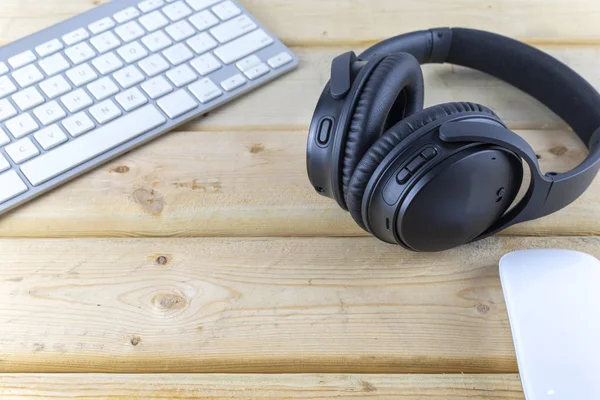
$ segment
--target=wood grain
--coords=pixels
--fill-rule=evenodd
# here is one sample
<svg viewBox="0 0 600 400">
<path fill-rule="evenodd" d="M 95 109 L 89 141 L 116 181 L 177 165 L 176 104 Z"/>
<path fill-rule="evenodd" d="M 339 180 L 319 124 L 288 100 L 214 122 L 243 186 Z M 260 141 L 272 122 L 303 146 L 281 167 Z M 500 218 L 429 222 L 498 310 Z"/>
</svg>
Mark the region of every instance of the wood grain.
<svg viewBox="0 0 600 400">
<path fill-rule="evenodd" d="M 275 399 L 372 398 L 385 399 L 398 398 L 419 400 L 452 399 L 520 400 L 524 399 L 519 378 L 517 374 L 488 375 L 375 375 L 371 374 L 349 375 L 313 374 L 275 375 L 177 374 L 127 375 L 87 374 L 0 374 L 0 396 L 6 400 L 27 398 L 96 399 L 126 398 L 131 399 L 257 399 Z"/>
<path fill-rule="evenodd" d="M 334 201 L 317 195 L 307 179 L 305 161 L 306 133 L 297 131 L 285 132 L 176 132 L 151 143 L 4 216 L 0 220 L 0 236 L 46 237 L 101 236 L 358 236 L 365 234 L 345 211 L 341 210 Z M 600 183 L 596 182 L 576 203 L 552 216 L 512 228 L 502 234 L 535 235 L 581 235 L 598 234 L 600 229 L 596 221 L 600 213 L 595 200 L 600 197 Z M 576 165 L 585 155 L 585 149 L 572 133 L 560 131 L 518 131 L 537 149 L 543 169 L 564 171 Z"/>
<path fill-rule="evenodd" d="M 385 0 L 349 0 L 337 1 L 305 0 L 301 1 L 241 0 L 243 5 L 266 24 L 268 28 L 289 44 L 298 45 L 327 45 L 343 43 L 368 43 L 404 32 L 441 26 L 457 26 L 490 30 L 531 42 L 574 44 L 600 42 L 600 34 L 596 27 L 600 12 L 599 2 L 588 0 L 550 0 L 544 3 L 542 13 L 538 0 L 461 0 L 457 1 L 433 0 L 429 2 Z M 34 0 L 3 0 L 0 21 L 0 38 L 5 41 L 13 40 L 90 9 L 107 0 L 48 0 L 41 2 Z"/>
<path fill-rule="evenodd" d="M 140 372 L 341 373 L 517 373 L 514 349 L 498 275 L 498 262 L 503 254 L 516 249 L 556 247 L 574 249 L 600 256 L 600 238 L 496 238 L 443 253 L 415 254 L 365 238 L 277 238 L 269 239 L 109 239 L 0 240 L 0 372 Z"/>
</svg>

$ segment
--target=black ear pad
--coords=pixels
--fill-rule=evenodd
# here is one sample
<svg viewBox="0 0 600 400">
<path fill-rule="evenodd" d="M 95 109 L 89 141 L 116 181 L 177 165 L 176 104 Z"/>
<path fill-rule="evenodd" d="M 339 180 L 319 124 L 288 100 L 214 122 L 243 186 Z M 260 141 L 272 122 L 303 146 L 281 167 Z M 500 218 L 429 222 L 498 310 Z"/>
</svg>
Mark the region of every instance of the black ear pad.
<svg viewBox="0 0 600 400">
<path fill-rule="evenodd" d="M 343 193 L 345 193 L 353 172 L 364 154 L 371 146 L 388 128 L 407 116 L 421 110 L 423 106 L 424 96 L 424 86 L 422 73 L 419 62 L 411 55 L 407 53 L 397 53 L 385 57 L 366 78 L 362 91 L 358 95 L 358 100 L 352 113 L 344 150 L 342 175 Z"/>
<path fill-rule="evenodd" d="M 366 230 L 362 216 L 362 199 L 367 185 L 372 175 L 389 152 L 411 135 L 415 131 L 440 118 L 451 115 L 463 113 L 480 112 L 491 115 L 498 121 L 502 122 L 496 114 L 488 108 L 478 104 L 466 102 L 457 102 L 438 105 L 423 110 L 404 119 L 391 128 L 378 140 L 369 149 L 358 164 L 350 180 L 346 193 L 346 200 L 349 212 L 357 223 Z"/>
</svg>

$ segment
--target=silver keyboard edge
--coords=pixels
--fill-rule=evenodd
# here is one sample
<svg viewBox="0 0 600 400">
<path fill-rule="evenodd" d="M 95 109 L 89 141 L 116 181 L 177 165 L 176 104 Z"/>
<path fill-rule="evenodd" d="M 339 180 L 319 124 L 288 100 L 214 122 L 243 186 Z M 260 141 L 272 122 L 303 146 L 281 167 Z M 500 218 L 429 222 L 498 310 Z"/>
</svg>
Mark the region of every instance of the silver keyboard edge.
<svg viewBox="0 0 600 400">
<path fill-rule="evenodd" d="M 296 69 L 298 65 L 298 56 L 286 46 L 263 24 L 236 0 L 231 0 L 240 10 L 254 21 L 259 29 L 263 29 L 273 40 L 273 44 L 252 54 L 258 55 L 265 52 L 276 54 L 286 50 L 292 57 L 292 61 L 277 69 L 272 69 L 269 73 L 249 82 L 240 89 L 233 92 L 224 91 L 222 95 L 207 105 L 201 104 L 195 109 L 183 114 L 177 118 L 171 119 L 157 106 L 160 111 L 167 119 L 167 123 L 135 138 L 60 175 L 38 186 L 32 186 L 20 170 L 20 168 L 13 168 L 25 182 L 30 190 L 5 202 L 0 205 L 0 218 L 8 212 L 33 200 L 38 197 L 106 164 L 111 161 L 173 130 L 182 125 L 199 118 L 224 105 L 257 89 Z M 12 56 L 28 49 L 33 50 L 35 46 L 53 38 L 59 38 L 65 33 L 81 27 L 86 27 L 91 23 L 130 6 L 137 6 L 141 0 L 115 0 L 99 6 L 39 31 L 0 47 L 0 60 L 5 60 Z M 156 100 L 149 99 L 148 104 L 156 104 Z"/>
</svg>

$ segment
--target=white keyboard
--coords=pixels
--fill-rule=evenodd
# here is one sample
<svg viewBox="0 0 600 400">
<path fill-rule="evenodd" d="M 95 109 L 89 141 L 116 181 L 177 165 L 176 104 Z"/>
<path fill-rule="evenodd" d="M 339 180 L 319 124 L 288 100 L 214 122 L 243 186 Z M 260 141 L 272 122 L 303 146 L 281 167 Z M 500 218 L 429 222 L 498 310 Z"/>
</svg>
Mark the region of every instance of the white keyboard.
<svg viewBox="0 0 600 400">
<path fill-rule="evenodd" d="M 297 66 L 297 57 L 235 0 L 115 0 L 106 4 L 0 48 L 0 214 L 9 210 L 109 160 L 284 74 Z"/>
</svg>

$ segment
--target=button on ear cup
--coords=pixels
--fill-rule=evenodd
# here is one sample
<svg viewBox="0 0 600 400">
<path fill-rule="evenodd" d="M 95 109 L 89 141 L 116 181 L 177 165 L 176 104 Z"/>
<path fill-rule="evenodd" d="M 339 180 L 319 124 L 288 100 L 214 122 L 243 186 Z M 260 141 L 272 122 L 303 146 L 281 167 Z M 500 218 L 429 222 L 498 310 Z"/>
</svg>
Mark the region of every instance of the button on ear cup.
<svg viewBox="0 0 600 400">
<path fill-rule="evenodd" d="M 403 141 L 407 147 L 412 141 L 405 140 L 414 132 L 440 118 L 461 113 L 480 112 L 491 115 L 501 122 L 494 112 L 488 108 L 479 104 L 464 102 L 457 102 L 438 105 L 425 109 L 402 120 L 388 130 L 381 138 L 376 141 L 364 155 L 353 172 L 346 193 L 346 202 L 350 213 L 359 226 L 366 230 L 362 214 L 362 199 L 367 185 L 372 175 L 388 153 Z"/>
<path fill-rule="evenodd" d="M 351 116 L 343 157 L 342 184 L 345 193 L 353 172 L 363 155 L 380 136 L 384 133 L 386 129 L 407 116 L 421 110 L 423 106 L 424 93 L 422 72 L 418 61 L 411 55 L 407 53 L 397 53 L 384 58 L 365 79 L 364 85 Z"/>
</svg>

